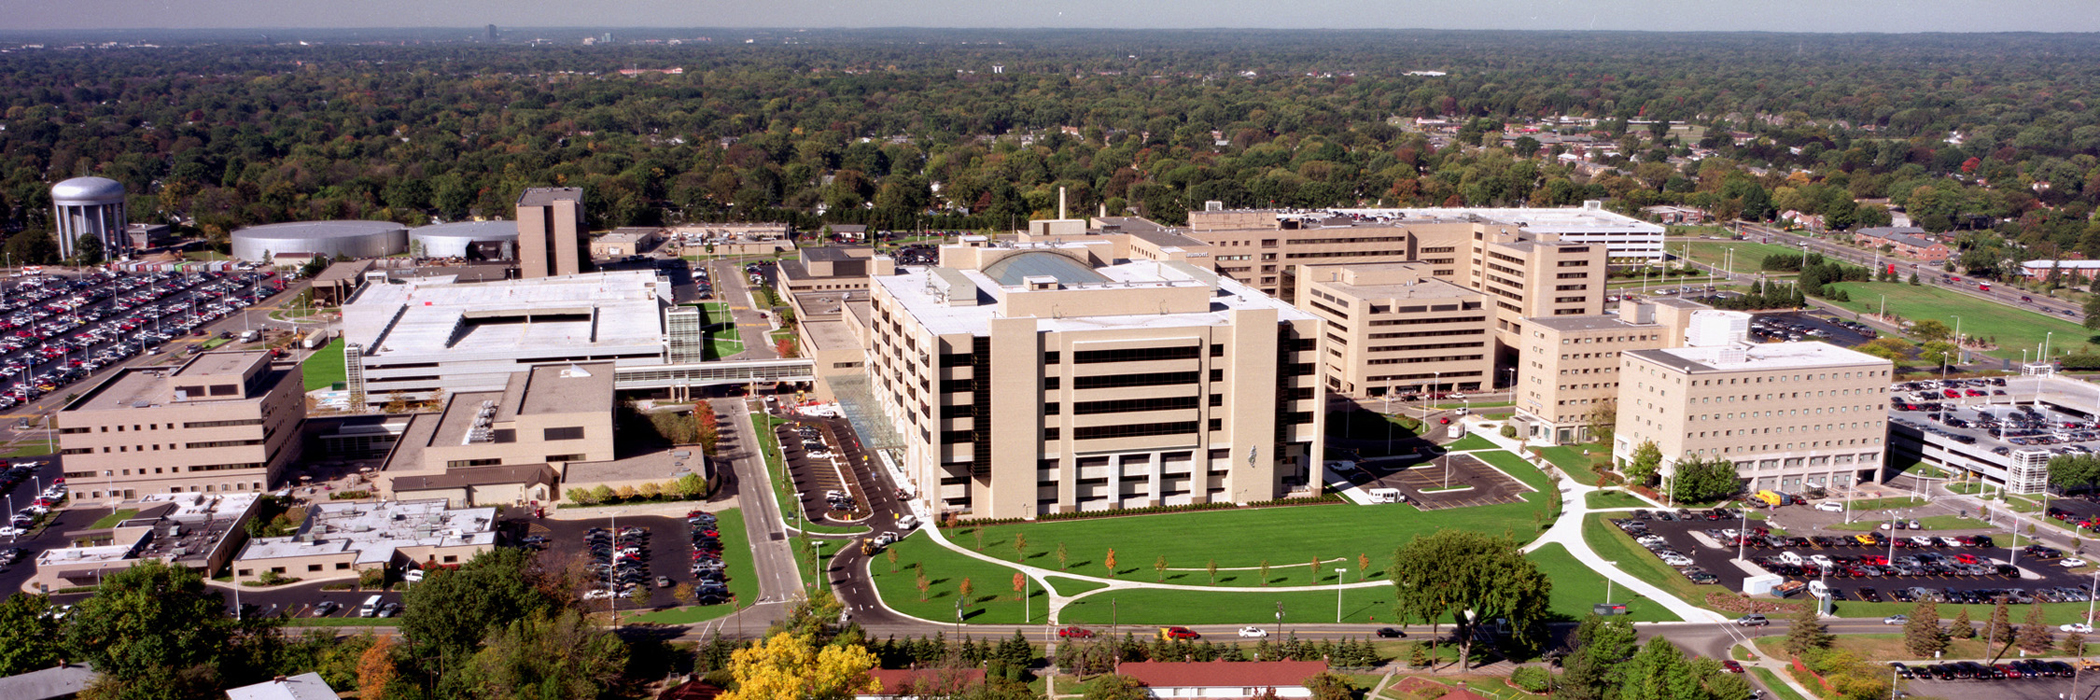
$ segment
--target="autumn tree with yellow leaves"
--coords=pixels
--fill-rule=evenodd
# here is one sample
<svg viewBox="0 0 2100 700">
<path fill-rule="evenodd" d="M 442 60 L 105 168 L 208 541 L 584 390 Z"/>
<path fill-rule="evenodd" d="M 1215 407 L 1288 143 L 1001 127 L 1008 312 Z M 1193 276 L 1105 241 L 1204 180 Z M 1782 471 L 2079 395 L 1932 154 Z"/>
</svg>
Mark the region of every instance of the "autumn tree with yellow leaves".
<svg viewBox="0 0 2100 700">
<path fill-rule="evenodd" d="M 828 645 L 819 649 L 812 646 L 809 635 L 782 632 L 769 638 L 763 643 L 734 652 L 730 669 L 736 681 L 736 689 L 722 694 L 722 700 L 841 700 L 878 691 L 881 686 L 868 672 L 876 665 L 876 658 L 863 647 L 856 645 Z"/>
</svg>

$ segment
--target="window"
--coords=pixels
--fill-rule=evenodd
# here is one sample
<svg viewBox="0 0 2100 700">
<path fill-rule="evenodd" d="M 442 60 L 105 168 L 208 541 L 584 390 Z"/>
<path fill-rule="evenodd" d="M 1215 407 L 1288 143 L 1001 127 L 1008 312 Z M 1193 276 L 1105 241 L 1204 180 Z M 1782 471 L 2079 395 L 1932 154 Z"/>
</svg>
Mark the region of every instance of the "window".
<svg viewBox="0 0 2100 700">
<path fill-rule="evenodd" d="M 1075 440 L 1091 440 L 1193 433 L 1197 431 L 1197 423 L 1193 421 L 1186 422 L 1154 423 L 1085 427 L 1075 428 Z"/>
<path fill-rule="evenodd" d="M 544 461 L 550 463 L 584 461 L 588 457 L 584 454 L 577 453 L 571 454 L 547 455 Z"/>
<path fill-rule="evenodd" d="M 481 458 L 483 459 L 449 460 L 447 463 L 447 468 L 456 468 L 497 465 L 501 463 L 501 458 Z"/>
<path fill-rule="evenodd" d="M 1085 390 L 1090 389 L 1187 384 L 1196 383 L 1200 376 L 1196 371 L 1135 374 L 1084 376 L 1075 378 L 1075 389 Z M 1221 370 L 1212 370 L 1215 380 L 1221 378 Z"/>
<path fill-rule="evenodd" d="M 1074 364 L 1090 364 L 1101 363 L 1196 359 L 1200 350 L 1195 346 L 1181 346 L 1177 347 L 1158 347 L 1074 352 Z"/>
<path fill-rule="evenodd" d="M 543 429 L 543 439 L 547 441 L 576 440 L 585 438 L 584 428 L 580 426 L 574 427 L 559 427 Z"/>
<path fill-rule="evenodd" d="M 187 422 L 183 423 L 184 429 L 209 428 L 260 425 L 264 422 L 260 419 L 246 419 L 244 420 L 234 420 Z"/>
<path fill-rule="evenodd" d="M 1194 396 L 1078 402 L 1074 404 L 1074 415 L 1086 415 L 1164 410 L 1192 409 L 1197 407 L 1198 399 Z"/>
</svg>

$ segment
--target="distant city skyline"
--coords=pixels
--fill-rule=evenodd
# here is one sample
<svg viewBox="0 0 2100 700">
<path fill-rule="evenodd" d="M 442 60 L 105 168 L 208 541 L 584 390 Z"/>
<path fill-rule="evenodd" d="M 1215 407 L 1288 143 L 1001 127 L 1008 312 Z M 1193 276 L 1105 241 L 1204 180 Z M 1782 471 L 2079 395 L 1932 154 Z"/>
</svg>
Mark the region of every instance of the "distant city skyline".
<svg viewBox="0 0 2100 700">
<path fill-rule="evenodd" d="M 1359 0 L 1310 0 L 1282 5 L 1246 0 L 1125 2 L 1093 0 L 1015 4 L 960 0 L 890 0 L 886 1 L 788 0 L 766 3 L 696 3 L 689 0 L 611 0 L 595 3 L 564 3 L 521 0 L 358 0 L 354 2 L 225 0 L 0 0 L 0 30 L 386 28 L 482 27 L 488 24 L 521 31 L 557 27 L 639 27 L 800 28 L 882 27 L 971 28 L 1329 28 L 1831 32 L 2100 32 L 2100 4 L 2087 0 L 2009 0 L 1987 3 L 1964 0 L 1746 0 L 1729 4 L 1697 0 L 1429 0 L 1406 3 L 1382 3 Z"/>
</svg>

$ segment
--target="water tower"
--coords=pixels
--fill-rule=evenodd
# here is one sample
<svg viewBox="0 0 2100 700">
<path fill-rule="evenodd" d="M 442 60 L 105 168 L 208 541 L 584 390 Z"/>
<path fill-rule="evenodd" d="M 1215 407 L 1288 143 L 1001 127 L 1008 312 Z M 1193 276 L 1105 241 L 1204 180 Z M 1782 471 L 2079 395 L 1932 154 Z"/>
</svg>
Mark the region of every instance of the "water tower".
<svg viewBox="0 0 2100 700">
<path fill-rule="evenodd" d="M 126 194 L 123 185 L 113 180 L 99 177 L 80 177 L 63 181 L 53 186 L 51 193 L 54 207 L 57 240 L 61 258 L 69 259 L 74 256 L 75 243 L 81 235 L 92 235 L 101 241 L 105 256 L 111 256 L 128 247 L 126 201 Z"/>
</svg>

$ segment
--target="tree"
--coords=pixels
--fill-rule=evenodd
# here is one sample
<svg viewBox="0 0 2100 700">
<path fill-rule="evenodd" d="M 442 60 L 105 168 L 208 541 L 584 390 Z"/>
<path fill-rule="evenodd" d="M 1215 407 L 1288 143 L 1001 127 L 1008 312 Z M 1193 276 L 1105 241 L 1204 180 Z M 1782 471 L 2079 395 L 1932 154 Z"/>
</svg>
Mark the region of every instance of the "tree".
<svg viewBox="0 0 2100 700">
<path fill-rule="evenodd" d="M 266 654 L 275 640 L 273 618 L 251 617 L 238 622 L 228 615 L 222 595 L 206 588 L 200 572 L 150 559 L 103 578 L 95 595 L 77 603 L 61 636 L 70 660 L 90 663 L 100 675 L 91 694 L 103 698 L 204 698 L 221 688 L 250 682 L 262 671 L 246 664 Z"/>
<path fill-rule="evenodd" d="M 2060 641 L 2060 649 L 2064 655 L 2083 657 L 2085 653 L 2086 640 L 2083 634 L 2075 632 L 2070 632 Z"/>
<path fill-rule="evenodd" d="M 1905 625 L 1904 634 L 1906 647 L 1912 656 L 1920 658 L 1930 658 L 1946 648 L 1948 642 L 1946 633 L 1941 627 L 1941 623 L 1935 603 L 1928 599 L 1920 599 L 1914 607 Z"/>
<path fill-rule="evenodd" d="M 714 455 L 720 440 L 720 419 L 709 401 L 701 401 L 694 404 L 693 412 L 694 438 L 702 447 L 703 453 Z"/>
<path fill-rule="evenodd" d="M 1531 560 L 1525 558 L 1512 540 L 1471 531 L 1443 530 L 1428 536 L 1417 536 L 1396 551 L 1388 574 L 1396 590 L 1396 612 L 1403 617 L 1438 624 L 1446 617 L 1453 617 L 1461 643 L 1460 666 L 1468 664 L 1475 627 L 1506 617 L 1518 642 L 1528 644 L 1537 640 L 1545 617 L 1552 584 Z"/>
<path fill-rule="evenodd" d="M 1027 591 L 1027 574 L 1017 571 L 1013 574 L 1012 588 L 1016 596 L 1015 600 L 1020 601 L 1025 599 Z"/>
<path fill-rule="evenodd" d="M 620 678 L 629 654 L 625 644 L 609 629 L 587 622 L 579 611 L 566 609 L 550 619 L 543 611 L 513 622 L 489 636 L 482 648 L 474 654 L 468 671 L 472 684 L 484 697 L 586 700 L 602 697 Z"/>
<path fill-rule="evenodd" d="M 2100 330 L 2100 295 L 2090 295 L 2083 305 L 2084 319 L 2082 323 L 2087 329 Z"/>
<path fill-rule="evenodd" d="M 798 346 L 795 339 L 791 336 L 784 336 L 775 340 L 774 348 L 779 357 L 784 358 L 794 358 L 799 357 L 798 350 Z"/>
<path fill-rule="evenodd" d="M 631 605 L 641 608 L 646 608 L 650 606 L 652 595 L 652 590 L 649 586 L 643 585 L 638 585 L 628 591 L 627 596 Z"/>
<path fill-rule="evenodd" d="M 1087 690 L 1082 696 L 1082 700 L 1148 700 L 1150 695 L 1145 684 L 1133 677 L 1116 674 L 1111 674 L 1098 677 L 1091 682 Z"/>
<path fill-rule="evenodd" d="M 1923 342 L 1945 341 L 1953 337 L 1953 329 L 1944 323 L 1935 319 L 1927 319 L 1914 323 L 1910 330 L 1911 334 Z"/>
<path fill-rule="evenodd" d="M 1060 567 L 1060 571 L 1064 571 L 1068 569 L 1068 552 L 1064 542 L 1058 542 L 1056 550 L 1056 557 Z"/>
<path fill-rule="evenodd" d="M 1820 619 L 1819 613 L 1814 605 L 1803 605 L 1795 616 L 1790 627 L 1784 648 L 1791 654 L 1798 656 L 1805 655 L 1811 651 L 1829 648 L 1834 639 Z"/>
<path fill-rule="evenodd" d="M 2005 598 L 2001 597 L 1994 608 L 1986 627 L 1985 637 L 1987 648 L 1996 649 L 2001 640 L 2010 641 L 2014 630 L 2010 622 L 2008 605 Z"/>
<path fill-rule="evenodd" d="M 54 666 L 63 655 L 58 620 L 50 615 L 50 602 L 48 596 L 17 593 L 0 602 L 0 676 L 9 676 Z"/>
<path fill-rule="evenodd" d="M 1114 578 L 1116 574 L 1116 568 L 1117 564 L 1116 555 L 1114 548 L 1109 548 L 1106 553 L 1104 560 L 1104 566 L 1106 567 L 1109 577 Z"/>
<path fill-rule="evenodd" d="M 920 565 L 915 576 L 915 586 L 918 590 L 920 594 L 920 602 L 924 602 L 929 598 L 930 582 L 923 570 L 923 565 Z"/>
<path fill-rule="evenodd" d="M 2037 601 L 2031 605 L 2018 631 L 2017 640 L 2020 647 L 2029 654 L 2045 653 L 2055 645 L 2054 637 L 2051 629 L 2045 622 L 2041 604 Z"/>
<path fill-rule="evenodd" d="M 1913 271 L 1908 279 L 1908 284 L 1911 286 L 1921 286 L 1921 280 L 1917 272 Z"/>
<path fill-rule="evenodd" d="M 1706 457 L 1691 456 L 1676 464 L 1675 473 L 1670 482 L 1670 490 L 1676 500 L 1683 502 L 1702 502 L 1736 494 L 1741 490 L 1741 482 L 1736 465 L 1731 461 L 1718 456 Z"/>
<path fill-rule="evenodd" d="M 732 656 L 730 671 L 735 681 L 734 689 L 723 694 L 724 700 L 773 700 L 779 698 L 795 698 L 799 700 L 842 700 L 877 691 L 882 686 L 868 672 L 877 665 L 875 657 L 859 645 L 827 645 L 817 650 L 806 635 L 782 633 L 771 636 L 761 644 L 737 650 Z"/>
<path fill-rule="evenodd" d="M 1303 684 L 1310 693 L 1313 700 L 1354 700 L 1355 696 L 1354 688 L 1348 680 L 1330 671 L 1323 671 L 1306 679 Z"/>
<path fill-rule="evenodd" d="M 1641 485 L 1651 485 L 1658 479 L 1662 460 L 1662 455 L 1658 446 L 1652 441 L 1644 441 L 1636 449 L 1632 457 L 1623 468 L 1626 477 L 1630 482 Z"/>
<path fill-rule="evenodd" d="M 103 261 L 105 252 L 100 238 L 90 233 L 83 233 L 76 240 L 74 247 L 74 258 L 71 262 L 75 265 L 84 267 L 100 265 Z"/>
<path fill-rule="evenodd" d="M 1025 563 L 1027 548 L 1027 543 L 1025 533 L 1016 531 L 1013 544 L 1016 554 L 1016 561 Z"/>
<path fill-rule="evenodd" d="M 966 607 L 970 606 L 973 602 L 972 596 L 974 592 L 974 587 L 969 577 L 964 577 L 958 585 L 958 589 L 959 601 L 962 606 Z"/>
<path fill-rule="evenodd" d="M 1854 349 L 1866 354 L 1888 360 L 1900 364 L 1909 360 L 1915 346 L 1899 338 L 1892 336 L 1882 336 L 1857 346 Z"/>
<path fill-rule="evenodd" d="M 894 574 L 897 570 L 898 557 L 894 548 L 885 548 L 885 556 L 890 566 L 890 573 Z"/>
<path fill-rule="evenodd" d="M 1214 558 L 1209 560 L 1206 565 L 1206 570 L 1210 578 L 1211 585 L 1216 585 L 1216 580 L 1218 568 Z"/>
<path fill-rule="evenodd" d="M 360 698 L 384 698 L 386 689 L 399 675 L 394 656 L 395 643 L 391 634 L 380 637 L 360 655 L 357 667 L 357 687 Z"/>
<path fill-rule="evenodd" d="M 25 231 L 9 237 L 4 246 L 7 259 L 14 265 L 46 264 L 57 262 L 59 251 L 53 235 L 43 231 Z"/>
<path fill-rule="evenodd" d="M 1155 562 L 1154 566 L 1156 573 L 1156 582 L 1163 582 L 1164 574 L 1168 567 L 1168 563 L 1164 555 L 1160 555 Z"/>
<path fill-rule="evenodd" d="M 1954 639 L 1968 639 L 1976 637 L 1977 633 L 1969 616 L 1966 607 L 1959 609 L 1956 617 L 1948 627 L 1948 635 Z"/>
<path fill-rule="evenodd" d="M 1615 399 L 1604 399 L 1595 405 L 1585 416 L 1590 441 L 1610 443 L 1615 428 L 1618 412 Z"/>
<path fill-rule="evenodd" d="M 1268 559 L 1263 559 L 1259 565 L 1259 569 L 1260 585 L 1267 586 L 1269 582 L 1270 565 Z"/>
<path fill-rule="evenodd" d="M 513 623 L 557 607 L 550 590 L 559 584 L 537 566 L 535 553 L 527 549 L 499 548 L 476 555 L 456 570 L 435 572 L 407 590 L 399 626 L 403 634 L 415 642 L 417 658 L 430 658 L 439 668 L 464 664 L 485 637 Z"/>
</svg>

